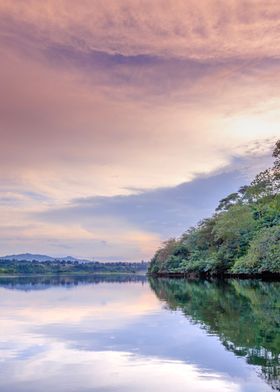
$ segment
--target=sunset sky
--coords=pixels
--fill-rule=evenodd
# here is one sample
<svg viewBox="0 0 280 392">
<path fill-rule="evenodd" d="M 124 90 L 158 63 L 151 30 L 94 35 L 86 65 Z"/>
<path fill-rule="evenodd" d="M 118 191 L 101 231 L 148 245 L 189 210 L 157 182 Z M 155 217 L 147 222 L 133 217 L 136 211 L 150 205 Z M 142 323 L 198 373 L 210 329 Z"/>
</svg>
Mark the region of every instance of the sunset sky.
<svg viewBox="0 0 280 392">
<path fill-rule="evenodd" d="M 221 198 L 251 180 L 256 173 L 270 164 L 272 147 L 280 133 L 280 1 L 196 0 L 0 0 L 0 54 L 1 58 L 0 87 L 0 247 L 1 255 L 28 252 L 62 256 L 68 255 L 106 260 L 148 260 L 163 239 L 179 235 L 200 219 L 210 215 Z"/>
</svg>

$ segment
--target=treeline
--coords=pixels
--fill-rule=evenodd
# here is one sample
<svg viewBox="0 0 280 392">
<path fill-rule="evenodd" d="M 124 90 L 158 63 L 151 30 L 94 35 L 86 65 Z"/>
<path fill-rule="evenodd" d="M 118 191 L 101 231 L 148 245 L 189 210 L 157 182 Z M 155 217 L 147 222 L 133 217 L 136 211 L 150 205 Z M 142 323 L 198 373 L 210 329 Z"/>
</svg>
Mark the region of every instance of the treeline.
<svg viewBox="0 0 280 392">
<path fill-rule="evenodd" d="M 3 274 L 75 274 L 98 273 L 137 273 L 146 272 L 148 268 L 148 262 L 135 263 L 127 262 L 112 262 L 108 263 L 94 262 L 80 263 L 77 261 L 46 261 L 40 262 L 35 260 L 31 261 L 17 260 L 0 260 L 0 275 Z"/>
<path fill-rule="evenodd" d="M 170 239 L 164 243 L 151 260 L 149 272 L 153 274 L 172 274 L 176 273 L 189 274 L 251 274 L 280 273 L 280 140 L 276 143 L 273 153 L 275 160 L 272 167 L 258 174 L 250 185 L 243 186 L 235 193 L 229 195 L 221 200 L 213 216 L 203 220 L 195 227 L 191 227 L 178 239 Z"/>
</svg>

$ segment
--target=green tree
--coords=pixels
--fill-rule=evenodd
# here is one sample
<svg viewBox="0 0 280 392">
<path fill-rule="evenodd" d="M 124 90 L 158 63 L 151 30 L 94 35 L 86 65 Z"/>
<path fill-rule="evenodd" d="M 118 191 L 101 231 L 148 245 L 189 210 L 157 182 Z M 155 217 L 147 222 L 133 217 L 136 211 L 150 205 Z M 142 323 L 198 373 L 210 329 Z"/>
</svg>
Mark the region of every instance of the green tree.
<svg viewBox="0 0 280 392">
<path fill-rule="evenodd" d="M 188 273 L 198 273 L 217 274 L 234 272 L 239 273 L 258 273 L 267 272 L 280 273 L 278 233 L 280 225 L 280 140 L 276 143 L 273 153 L 274 161 L 273 166 L 259 173 L 249 185 L 242 186 L 237 193 L 232 193 L 220 201 L 215 213 L 212 217 L 202 220 L 196 227 L 192 227 L 183 234 L 181 238 L 167 240 L 156 253 L 151 262 L 149 272 L 154 273 L 173 273 L 177 272 Z"/>
</svg>

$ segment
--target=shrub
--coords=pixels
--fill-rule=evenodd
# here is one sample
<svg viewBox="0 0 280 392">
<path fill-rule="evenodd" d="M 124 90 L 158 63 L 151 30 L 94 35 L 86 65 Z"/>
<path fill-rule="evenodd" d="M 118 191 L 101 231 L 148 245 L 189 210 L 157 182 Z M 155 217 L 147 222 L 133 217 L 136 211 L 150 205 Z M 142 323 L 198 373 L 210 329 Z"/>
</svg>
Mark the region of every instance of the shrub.
<svg viewBox="0 0 280 392">
<path fill-rule="evenodd" d="M 250 245 L 249 249 L 246 255 L 238 259 L 235 263 L 232 269 L 233 273 L 247 273 L 280 272 L 280 229 L 279 225 L 274 227 L 266 228 L 261 230 L 258 234 L 252 241 Z"/>
</svg>

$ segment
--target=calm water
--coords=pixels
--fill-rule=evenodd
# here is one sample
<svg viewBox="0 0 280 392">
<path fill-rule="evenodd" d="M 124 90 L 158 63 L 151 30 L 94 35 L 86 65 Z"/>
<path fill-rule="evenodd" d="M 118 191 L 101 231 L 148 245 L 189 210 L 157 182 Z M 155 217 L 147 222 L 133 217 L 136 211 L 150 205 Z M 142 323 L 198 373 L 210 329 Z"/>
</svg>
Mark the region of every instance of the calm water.
<svg viewBox="0 0 280 392">
<path fill-rule="evenodd" d="M 107 277 L 101 278 L 53 278 L 49 279 L 35 278 L 0 278 L 0 392 L 34 392 L 65 391 L 70 392 L 109 391 L 152 391 L 227 392 L 232 391 L 265 392 L 280 388 L 279 372 L 280 334 L 280 284 L 249 281 L 231 281 L 227 283 L 191 282 L 180 280 L 147 280 L 143 277 Z"/>
</svg>

